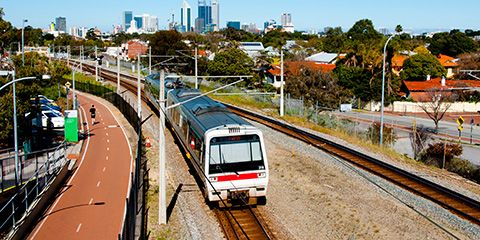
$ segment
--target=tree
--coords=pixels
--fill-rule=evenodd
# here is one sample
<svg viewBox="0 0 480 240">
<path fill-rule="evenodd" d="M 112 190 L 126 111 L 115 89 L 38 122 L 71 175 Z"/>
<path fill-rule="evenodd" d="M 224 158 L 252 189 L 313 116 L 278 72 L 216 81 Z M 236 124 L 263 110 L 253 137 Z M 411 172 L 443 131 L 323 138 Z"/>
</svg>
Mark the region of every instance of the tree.
<svg viewBox="0 0 480 240">
<path fill-rule="evenodd" d="M 454 99 L 454 96 L 449 92 L 442 91 L 439 89 L 434 88 L 426 91 L 426 97 L 421 99 L 422 103 L 419 104 L 419 107 L 426 113 L 428 117 L 434 121 L 435 127 L 435 131 L 438 131 L 438 124 L 443 118 L 445 114 L 451 106 Z"/>
<path fill-rule="evenodd" d="M 430 54 L 417 54 L 410 57 L 404 62 L 403 69 L 401 76 L 403 79 L 412 80 L 425 80 L 427 75 L 429 75 L 432 77 L 438 77 L 446 75 L 446 71 L 444 67 L 440 63 L 436 57 Z"/>
<path fill-rule="evenodd" d="M 428 163 L 434 163 L 436 166 L 444 168 L 448 164 L 451 162 L 454 157 L 459 156 L 463 153 L 463 148 L 461 144 L 451 143 L 445 144 L 447 143 L 437 142 L 439 143 L 430 144 L 426 150 L 425 154 L 422 156 L 422 160 Z M 442 161 L 445 160 L 445 162 Z"/>
<path fill-rule="evenodd" d="M 171 30 L 167 31 L 158 31 L 154 34 L 149 37 L 150 42 L 149 45 L 152 49 L 152 55 L 177 55 L 177 50 L 183 51 L 188 49 L 187 45 L 182 41 L 183 39 L 181 34 L 176 31 Z M 157 62 L 165 60 L 156 59 L 152 59 L 153 62 Z"/>
<path fill-rule="evenodd" d="M 335 28 L 327 28 L 327 32 L 326 30 L 325 35 L 323 38 L 323 50 L 327 52 L 331 52 L 336 53 L 342 52 L 344 48 L 345 42 L 347 38 L 345 34 L 343 32 L 341 27 L 337 27 Z"/>
<path fill-rule="evenodd" d="M 395 29 L 396 34 L 397 33 L 399 33 L 403 32 L 403 27 L 401 25 L 397 25 Z"/>
<path fill-rule="evenodd" d="M 363 19 L 358 21 L 349 29 L 350 30 L 346 33 L 348 38 L 354 41 L 358 41 L 362 42 L 374 40 L 379 40 L 383 37 L 382 36 L 379 32 L 376 31 L 371 20 L 367 19 Z"/>
<path fill-rule="evenodd" d="M 441 53 L 446 55 L 455 57 L 461 54 L 475 51 L 478 47 L 475 41 L 469 37 L 464 33 L 457 30 L 453 30 L 449 33 L 445 32 L 443 33 L 438 33 L 434 35 L 430 41 L 428 48 L 432 53 L 432 54 L 437 55 Z"/>
<path fill-rule="evenodd" d="M 250 75 L 252 72 L 253 64 L 253 60 L 246 54 L 242 51 L 236 48 L 229 48 L 222 52 L 219 52 L 215 57 L 213 61 L 208 62 L 207 68 L 208 74 L 214 76 L 237 75 Z M 226 79 L 227 84 L 236 80 L 235 79 L 230 78 Z"/>
<path fill-rule="evenodd" d="M 313 105 L 317 103 L 323 107 L 338 109 L 341 103 L 344 103 L 351 99 L 351 92 L 338 84 L 338 81 L 332 73 L 327 73 L 313 68 L 307 65 L 301 65 L 297 67 L 302 70 L 298 71 L 292 72 L 287 63 L 286 74 L 288 76 L 288 80 L 285 85 L 286 91 L 296 98 L 303 97 L 308 104 Z"/>
</svg>

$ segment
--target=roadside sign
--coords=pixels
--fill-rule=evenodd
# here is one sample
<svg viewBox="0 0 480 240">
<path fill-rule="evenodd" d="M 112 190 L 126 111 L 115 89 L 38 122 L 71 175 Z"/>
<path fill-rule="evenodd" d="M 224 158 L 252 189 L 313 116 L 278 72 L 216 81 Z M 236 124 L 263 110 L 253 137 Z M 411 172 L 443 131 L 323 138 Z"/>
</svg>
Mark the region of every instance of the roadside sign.
<svg viewBox="0 0 480 240">
<path fill-rule="evenodd" d="M 70 142 L 78 142 L 78 114 L 77 110 L 67 110 L 69 111 L 65 111 L 64 130 L 65 141 Z"/>
<path fill-rule="evenodd" d="M 66 82 L 65 84 L 66 88 L 70 88 L 71 85 L 70 82 Z"/>
<path fill-rule="evenodd" d="M 461 126 L 464 122 L 464 118 L 461 116 L 459 116 L 456 121 L 458 124 L 459 125 Z"/>
</svg>

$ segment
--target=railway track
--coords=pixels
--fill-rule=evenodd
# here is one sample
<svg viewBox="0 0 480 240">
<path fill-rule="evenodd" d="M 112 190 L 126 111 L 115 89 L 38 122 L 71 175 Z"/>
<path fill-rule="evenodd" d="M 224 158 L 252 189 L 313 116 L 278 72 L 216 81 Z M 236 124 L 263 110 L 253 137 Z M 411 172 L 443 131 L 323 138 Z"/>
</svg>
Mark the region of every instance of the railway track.
<svg viewBox="0 0 480 240">
<path fill-rule="evenodd" d="M 349 162 L 359 167 L 385 179 L 405 189 L 432 201 L 440 205 L 454 213 L 480 226 L 480 202 L 425 179 L 406 171 L 344 146 L 279 121 L 274 119 L 257 114 L 231 105 L 225 104 L 235 113 L 245 118 L 258 122 L 283 133 L 312 145 L 326 152 Z"/>
<path fill-rule="evenodd" d="M 218 208 L 214 209 L 214 213 L 219 221 L 227 239 L 272 239 L 273 235 L 255 209 L 248 207 L 244 207 L 240 208 Z M 121 74 L 121 78 L 120 85 L 129 91 L 136 95 L 137 93 L 137 79 L 129 75 Z M 100 72 L 100 76 L 109 81 L 117 83 L 117 73 L 107 69 L 102 69 Z M 82 66 L 82 70 L 95 74 L 95 67 L 84 63 Z M 141 88 L 141 95 L 142 101 L 148 104 L 150 102 Z"/>
</svg>

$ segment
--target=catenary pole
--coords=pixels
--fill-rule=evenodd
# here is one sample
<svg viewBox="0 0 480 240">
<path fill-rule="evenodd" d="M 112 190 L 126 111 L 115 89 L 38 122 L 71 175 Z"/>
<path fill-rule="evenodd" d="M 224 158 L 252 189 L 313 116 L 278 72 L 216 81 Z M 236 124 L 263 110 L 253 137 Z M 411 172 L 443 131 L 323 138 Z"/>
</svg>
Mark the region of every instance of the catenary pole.
<svg viewBox="0 0 480 240">
<path fill-rule="evenodd" d="M 164 88 L 165 74 L 163 68 L 160 73 L 159 102 L 160 107 L 159 130 L 159 224 L 167 224 L 166 194 L 166 179 L 165 175 L 166 163 L 165 134 L 165 116 L 166 112 L 165 107 L 165 92 Z"/>
</svg>

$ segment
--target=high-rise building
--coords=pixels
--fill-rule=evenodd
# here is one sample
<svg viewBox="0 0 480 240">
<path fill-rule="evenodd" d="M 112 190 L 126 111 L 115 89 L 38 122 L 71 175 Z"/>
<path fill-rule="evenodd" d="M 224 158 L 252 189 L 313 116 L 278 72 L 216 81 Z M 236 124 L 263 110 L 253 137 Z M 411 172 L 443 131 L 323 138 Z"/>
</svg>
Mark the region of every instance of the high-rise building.
<svg viewBox="0 0 480 240">
<path fill-rule="evenodd" d="M 152 16 L 147 14 L 143 14 L 142 17 L 142 30 L 150 33 L 158 31 L 158 17 L 156 16 Z"/>
<path fill-rule="evenodd" d="M 283 26 L 292 25 L 292 18 L 290 13 L 283 13 L 281 17 L 281 23 Z"/>
<path fill-rule="evenodd" d="M 124 31 L 127 31 L 129 27 L 130 29 L 131 23 L 131 22 L 133 19 L 133 15 L 132 11 L 124 11 L 123 14 L 122 24 Z"/>
<path fill-rule="evenodd" d="M 212 23 L 212 8 L 211 6 L 207 4 L 206 0 L 199 0 L 198 3 L 198 19 L 204 19 L 202 20 L 204 21 L 200 20 L 196 22 L 203 22 L 203 24 L 201 27 L 201 29 L 197 29 L 198 32 L 203 32 L 207 31 Z"/>
<path fill-rule="evenodd" d="M 185 31 L 186 32 L 190 32 L 192 29 L 193 15 L 192 17 L 191 7 L 187 1 L 185 0 L 183 0 L 183 2 L 181 10 L 181 21 L 180 26 L 181 24 L 181 30 Z"/>
<path fill-rule="evenodd" d="M 57 17 L 55 20 L 56 24 L 55 22 L 55 30 L 61 32 L 67 33 L 66 20 L 66 18 L 64 17 Z"/>
<path fill-rule="evenodd" d="M 212 23 L 214 30 L 214 31 L 218 31 L 220 28 L 220 11 L 219 0 L 212 0 L 211 4 L 212 12 Z"/>
<path fill-rule="evenodd" d="M 228 21 L 227 24 L 227 28 L 233 28 L 237 30 L 240 30 L 241 24 L 239 21 Z"/>
<path fill-rule="evenodd" d="M 143 16 L 134 16 L 133 20 L 134 19 L 136 23 L 136 28 L 139 29 L 143 28 L 144 23 L 143 20 Z"/>
</svg>

